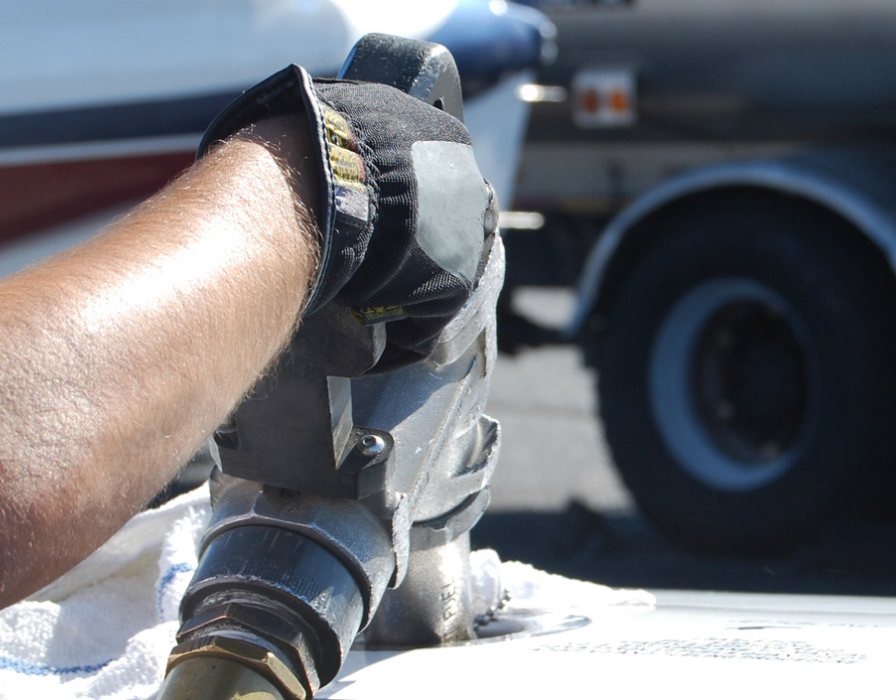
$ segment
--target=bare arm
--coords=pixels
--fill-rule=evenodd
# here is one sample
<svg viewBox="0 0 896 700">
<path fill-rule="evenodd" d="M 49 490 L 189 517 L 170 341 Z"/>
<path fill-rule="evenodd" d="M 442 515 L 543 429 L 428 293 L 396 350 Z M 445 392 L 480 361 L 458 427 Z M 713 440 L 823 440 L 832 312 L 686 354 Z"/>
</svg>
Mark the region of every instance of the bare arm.
<svg viewBox="0 0 896 700">
<path fill-rule="evenodd" d="M 198 163 L 181 178 L 98 237 L 70 253 L 0 283 L 0 608 L 23 598 L 59 576 L 98 547 L 144 505 L 183 465 L 276 357 L 293 330 L 314 270 L 317 244 L 310 218 L 300 202 L 317 202 L 315 176 L 292 184 L 271 148 L 247 138 L 233 140 Z M 311 167 L 303 168 L 305 144 L 281 122 L 265 134 L 282 143 L 299 172 L 314 173 Z"/>
</svg>

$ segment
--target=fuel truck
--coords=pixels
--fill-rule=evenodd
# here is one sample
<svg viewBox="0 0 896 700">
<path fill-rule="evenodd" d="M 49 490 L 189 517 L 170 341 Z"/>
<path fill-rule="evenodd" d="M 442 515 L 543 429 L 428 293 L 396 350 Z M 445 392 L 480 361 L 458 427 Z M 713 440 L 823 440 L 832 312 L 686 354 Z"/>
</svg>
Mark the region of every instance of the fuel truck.
<svg viewBox="0 0 896 700">
<path fill-rule="evenodd" d="M 615 464 L 643 512 L 664 532 L 693 549 L 727 553 L 766 553 L 795 548 L 843 513 L 886 515 L 892 508 L 896 467 L 896 57 L 896 3 L 884 0 L 716 0 L 633 0 L 629 2 L 541 3 L 558 30 L 558 60 L 520 94 L 534 103 L 514 208 L 543 214 L 543 228 L 506 230 L 509 290 L 526 284 L 575 285 L 577 300 L 562 335 L 581 344 L 587 364 L 596 368 L 599 411 Z"/>
</svg>

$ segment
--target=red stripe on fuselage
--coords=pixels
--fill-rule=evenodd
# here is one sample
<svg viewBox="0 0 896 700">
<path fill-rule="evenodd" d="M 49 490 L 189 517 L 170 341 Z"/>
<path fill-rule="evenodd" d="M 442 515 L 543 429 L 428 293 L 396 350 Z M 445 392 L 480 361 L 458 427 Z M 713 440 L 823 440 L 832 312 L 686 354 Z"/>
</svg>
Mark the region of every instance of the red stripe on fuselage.
<svg viewBox="0 0 896 700">
<path fill-rule="evenodd" d="M 0 242 L 4 242 L 44 228 L 61 224 L 72 219 L 151 195 L 192 163 L 195 154 L 184 152 L 117 158 L 7 166 L 0 168 Z"/>
</svg>

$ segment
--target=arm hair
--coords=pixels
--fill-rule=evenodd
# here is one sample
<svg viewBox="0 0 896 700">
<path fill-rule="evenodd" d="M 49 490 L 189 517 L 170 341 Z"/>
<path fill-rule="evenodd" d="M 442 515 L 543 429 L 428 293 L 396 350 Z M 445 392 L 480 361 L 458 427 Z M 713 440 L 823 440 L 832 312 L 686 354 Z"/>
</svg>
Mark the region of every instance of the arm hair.
<svg viewBox="0 0 896 700">
<path fill-rule="evenodd" d="M 189 459 L 277 357 L 293 331 L 315 269 L 318 246 L 312 215 L 302 202 L 317 202 L 316 175 L 296 180 L 295 172 L 314 173 L 298 130 L 279 125 L 272 140 L 255 136 L 232 139 L 204 158 L 173 183 L 87 244 L 0 282 L 0 607 L 36 592 L 92 552 L 146 504 Z"/>
</svg>

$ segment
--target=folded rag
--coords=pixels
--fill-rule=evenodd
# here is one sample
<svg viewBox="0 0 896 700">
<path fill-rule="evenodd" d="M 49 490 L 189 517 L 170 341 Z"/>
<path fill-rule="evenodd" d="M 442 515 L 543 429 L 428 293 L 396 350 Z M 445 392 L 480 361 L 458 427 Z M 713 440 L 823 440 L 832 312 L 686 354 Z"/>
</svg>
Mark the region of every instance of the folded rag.
<svg viewBox="0 0 896 700">
<path fill-rule="evenodd" d="M 196 547 L 211 514 L 207 489 L 197 489 L 153 510 L 140 513 L 100 549 L 74 569 L 27 600 L 0 611 L 0 698 L 101 698 L 111 700 L 147 700 L 155 697 L 163 678 L 168 654 L 176 639 L 179 602 L 197 564 Z"/>
</svg>

